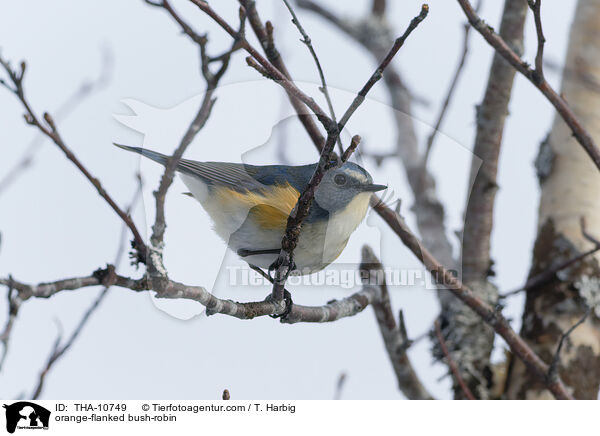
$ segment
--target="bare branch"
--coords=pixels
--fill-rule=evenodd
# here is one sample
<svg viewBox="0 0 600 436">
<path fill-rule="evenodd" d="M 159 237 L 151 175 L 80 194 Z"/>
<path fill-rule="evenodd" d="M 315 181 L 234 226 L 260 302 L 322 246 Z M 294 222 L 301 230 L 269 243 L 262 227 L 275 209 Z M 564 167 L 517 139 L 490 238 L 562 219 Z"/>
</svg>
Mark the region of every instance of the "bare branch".
<svg viewBox="0 0 600 436">
<path fill-rule="evenodd" d="M 112 52 L 106 48 L 101 49 L 102 56 L 101 67 L 101 71 L 98 77 L 93 80 L 85 79 L 78 87 L 57 109 L 54 117 L 55 121 L 59 122 L 64 120 L 82 103 L 89 97 L 95 93 L 103 89 L 110 83 L 113 69 Z M 0 195 L 6 191 L 18 178 L 24 174 L 26 169 L 31 168 L 34 161 L 34 157 L 43 143 L 44 135 L 40 133 L 33 138 L 15 165 L 0 181 Z"/>
<path fill-rule="evenodd" d="M 0 357 L 0 371 L 1 371 L 8 353 L 9 349 L 10 340 L 14 323 L 18 315 L 22 300 L 19 294 L 14 295 L 13 279 L 10 275 L 4 284 L 8 287 L 7 297 L 8 303 L 8 308 L 7 321 L 0 337 L 0 341 L 3 346 L 2 353 Z"/>
<path fill-rule="evenodd" d="M 238 38 L 243 37 L 245 28 L 245 11 L 240 9 L 240 20 L 239 29 L 232 45 L 228 51 L 219 57 L 222 66 L 214 73 L 210 70 L 209 65 L 212 60 L 206 53 L 207 37 L 196 34 L 192 29 L 178 14 L 170 5 L 167 0 L 162 0 L 161 4 L 153 4 L 153 6 L 159 6 L 165 9 L 181 27 L 184 32 L 200 47 L 201 70 L 206 82 L 206 88 L 202 102 L 198 111 L 173 154 L 167 161 L 158 189 L 154 191 L 156 215 L 150 240 L 150 273 L 155 276 L 166 276 L 166 270 L 163 264 L 162 255 L 164 235 L 166 229 L 165 210 L 165 201 L 167 192 L 173 181 L 176 167 L 186 150 L 198 133 L 205 125 L 210 115 L 215 102 L 214 93 L 220 80 L 228 68 L 231 55 L 238 47 Z"/>
<path fill-rule="evenodd" d="M 282 313 L 286 310 L 285 303 L 271 300 L 261 302 L 241 303 L 220 299 L 211 294 L 203 287 L 185 285 L 168 279 L 150 280 L 144 278 L 137 280 L 114 274 L 111 265 L 106 269 L 97 271 L 91 276 L 68 279 L 34 286 L 6 279 L 0 279 L 0 284 L 8 286 L 12 283 L 14 289 L 18 290 L 23 300 L 33 297 L 47 298 L 60 291 L 98 285 L 123 287 L 138 292 L 153 289 L 159 298 L 182 298 L 197 301 L 207 308 L 207 314 L 221 313 L 241 319 L 251 319 L 255 317 Z M 473 310 L 504 339 L 514 354 L 522 360 L 530 371 L 543 381 L 556 398 L 565 399 L 572 398 L 561 380 L 548 381 L 546 376 L 549 368 L 529 346 L 511 327 L 501 313 L 479 298 L 450 271 L 443 267 L 419 241 L 406 225 L 401 217 L 374 199 L 372 203 L 372 207 L 380 209 L 381 215 L 416 257 L 421 261 L 437 283 L 443 286 Z M 281 321 L 287 323 L 302 322 L 328 322 L 356 314 L 375 301 L 379 288 L 370 286 L 342 300 L 331 302 L 324 306 L 316 307 L 293 305 L 290 314 Z"/>
<path fill-rule="evenodd" d="M 180 27 L 183 33 L 187 35 L 194 42 L 199 45 L 202 45 L 206 43 L 206 36 L 199 34 L 188 24 L 183 20 L 177 12 L 173 9 L 168 0 L 161 0 L 156 2 L 149 0 L 143 0 L 148 4 L 152 6 L 162 8 L 167 11 Z"/>
<path fill-rule="evenodd" d="M 249 57 L 246 57 L 246 62 L 248 66 L 254 69 L 258 72 L 264 77 L 271 80 L 275 80 L 275 78 L 269 74 L 269 72 L 255 61 L 251 56 L 247 56 Z"/>
<path fill-rule="evenodd" d="M 274 30 L 271 22 L 267 21 L 264 26 L 258 14 L 254 0 L 240 0 L 240 3 L 245 7 L 249 22 L 254 32 L 260 43 L 267 58 L 288 80 L 292 80 L 291 76 L 274 44 L 273 32 Z M 311 139 L 320 153 L 322 150 L 325 140 L 312 116 L 302 101 L 286 90 L 289 99 L 297 114 L 300 121 Z"/>
<path fill-rule="evenodd" d="M 499 297 L 504 299 L 524 291 L 528 291 L 539 287 L 547 283 L 556 278 L 557 273 L 570 267 L 580 262 L 589 256 L 594 254 L 600 251 L 600 240 L 599 240 L 587 232 L 585 218 L 581 216 L 581 230 L 584 237 L 594 245 L 594 247 L 588 250 L 562 262 L 555 266 L 527 280 L 524 286 L 515 290 L 503 294 Z"/>
<path fill-rule="evenodd" d="M 405 223 L 402 217 L 389 209 L 385 210 L 383 205 L 372 199 L 372 207 L 381 209 L 381 215 L 400 237 L 405 246 L 420 260 L 438 285 L 444 286 L 451 293 L 474 311 L 504 339 L 513 353 L 523 361 L 528 369 L 540 379 L 557 399 L 573 399 L 563 383 L 559 380 L 552 382 L 545 379 L 549 367 L 514 330 L 500 312 L 483 300 L 475 295 L 471 289 L 465 285 L 449 270 L 444 267 L 420 242 Z"/>
<path fill-rule="evenodd" d="M 351 143 L 348 148 L 344 151 L 341 157 L 341 161 L 343 162 L 347 162 L 350 157 L 354 152 L 358 146 L 362 138 L 358 135 L 354 135 L 352 138 Z"/>
<path fill-rule="evenodd" d="M 527 0 L 529 6 L 533 13 L 534 17 L 535 24 L 538 43 L 535 61 L 535 72 L 538 76 L 541 81 L 544 77 L 543 68 L 544 63 L 543 56 L 544 49 L 544 45 L 546 41 L 543 32 L 541 18 L 541 0 Z"/>
<path fill-rule="evenodd" d="M 345 385 L 347 379 L 347 375 L 345 372 L 341 372 L 338 378 L 336 383 L 335 390 L 333 398 L 335 400 L 340 400 L 342 396 L 343 389 Z"/>
<path fill-rule="evenodd" d="M 257 51 L 247 40 L 244 35 L 241 35 L 232 27 L 218 14 L 212 9 L 208 3 L 202 0 L 189 0 L 210 17 L 232 37 L 238 41 L 241 48 L 248 52 L 274 79 L 279 84 L 290 94 L 300 100 L 305 104 L 314 112 L 321 123 L 328 124 L 329 118 L 326 114 L 315 101 L 304 93 L 277 68 Z"/>
<path fill-rule="evenodd" d="M 396 322 L 391 306 L 389 295 L 383 272 L 383 267 L 369 246 L 364 246 L 362 251 L 361 274 L 365 285 L 373 282 L 377 282 L 378 298 L 372 304 L 386 349 L 397 379 L 399 387 L 406 397 L 410 399 L 429 399 L 433 398 L 420 381 L 407 355 L 408 341 L 402 317 L 399 327 Z"/>
<path fill-rule="evenodd" d="M 584 323 L 587 318 L 591 312 L 591 308 L 587 307 L 585 312 L 583 316 L 572 326 L 568 330 L 562 334 L 560 339 L 555 353 L 551 362 L 550 366 L 548 370 L 547 378 L 552 382 L 558 380 L 558 369 L 560 361 L 560 354 L 564 343 L 571 333 L 579 326 Z"/>
<path fill-rule="evenodd" d="M 445 117 L 447 110 L 452 99 L 459 80 L 466 62 L 467 57 L 469 50 L 469 36 L 471 27 L 467 22 L 464 27 L 463 42 L 462 50 L 460 56 L 459 61 L 454 74 L 447 91 L 446 96 L 441 106 L 434 126 L 427 140 L 425 150 L 423 157 L 423 167 L 426 167 L 433 145 Z M 476 7 L 477 12 L 480 8 L 483 0 L 479 0 L 479 1 Z"/>
<path fill-rule="evenodd" d="M 459 370 L 450 353 L 440 327 L 440 323 L 438 319 L 434 323 L 435 333 L 447 362 L 447 364 L 451 371 L 453 375 L 456 382 L 457 383 L 467 399 L 471 400 L 475 400 L 474 396 L 465 382 L 462 377 Z"/>
<path fill-rule="evenodd" d="M 410 23 L 404 34 L 395 40 L 394 44 L 382 61 L 379 66 L 360 91 L 346 112 L 342 117 L 339 124 L 343 127 L 354 112 L 363 101 L 367 94 L 377 81 L 379 81 L 383 75 L 383 72 L 397 53 L 413 30 L 424 20 L 428 13 L 429 9 L 428 4 L 423 4 L 419 15 L 413 18 Z"/>
<path fill-rule="evenodd" d="M 376 16 L 381 17 L 385 15 L 386 7 L 386 0 L 373 0 L 372 4 L 372 8 L 371 12 L 373 16 Z"/>
<path fill-rule="evenodd" d="M 47 113 L 43 113 L 44 122 L 39 120 L 25 96 L 23 85 L 23 79 L 26 67 L 25 62 L 22 62 L 20 72 L 13 71 L 9 63 L 0 57 L 0 63 L 4 68 L 10 79 L 14 88 L 6 84 L 4 85 L 13 92 L 22 104 L 26 112 L 25 117 L 27 123 L 36 127 L 56 144 L 70 161 L 72 162 L 94 187 L 98 193 L 109 205 L 132 232 L 134 239 L 134 249 L 138 252 L 137 260 L 141 262 L 146 262 L 146 246 L 142 237 L 136 226 L 130 216 L 121 209 L 103 187 L 99 180 L 93 176 L 75 155 L 63 140 L 58 131 L 54 119 Z"/>
<path fill-rule="evenodd" d="M 498 34 L 479 17 L 468 0 L 457 0 L 471 24 L 498 53 L 504 57 L 515 69 L 529 80 L 535 87 L 539 89 L 555 108 L 569 127 L 574 136 L 590 157 L 598 169 L 600 169 L 600 151 L 595 142 L 584 127 L 580 123 L 578 118 L 568 104 L 550 85 L 543 76 L 539 75 L 537 69 L 532 69 Z M 539 47 L 537 53 L 541 53 Z"/>
</svg>

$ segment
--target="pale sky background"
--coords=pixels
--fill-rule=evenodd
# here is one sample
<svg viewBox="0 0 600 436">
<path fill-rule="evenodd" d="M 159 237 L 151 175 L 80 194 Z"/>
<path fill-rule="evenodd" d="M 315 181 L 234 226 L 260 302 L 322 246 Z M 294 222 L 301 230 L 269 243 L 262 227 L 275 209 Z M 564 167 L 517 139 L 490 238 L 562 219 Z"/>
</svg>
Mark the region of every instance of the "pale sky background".
<svg viewBox="0 0 600 436">
<path fill-rule="evenodd" d="M 217 399 L 226 387 L 234 398 L 332 399 L 339 373 L 347 373 L 343 399 L 402 399 L 370 307 L 358 316 L 323 325 L 282 325 L 268 318 L 244 321 L 220 315 L 191 317 L 202 309 L 195 301 L 156 302 L 148 294 L 113 288 L 69 353 L 49 373 L 43 398 L 62 399 Z M 169 153 L 174 149 L 204 90 L 196 48 L 165 13 L 140 1 L 0 0 L 0 50 L 14 64 L 27 59 L 26 91 L 36 112 L 53 111 L 86 79 L 99 75 L 103 46 L 112 51 L 114 67 L 110 85 L 88 99 L 58 127 L 66 142 L 123 207 L 136 189 L 134 174 L 139 168 L 139 159 L 111 146 L 113 141 L 145 146 Z M 31 283 L 84 275 L 113 261 L 122 223 L 56 146 L 45 141 L 32 168 L 0 196 L 0 275 Z M 237 53 L 221 84 L 213 115 L 185 155 L 191 159 L 279 163 L 275 148 L 284 125 L 287 157 L 296 164 L 316 161 L 317 153 L 298 123 L 284 116 L 290 113 L 276 84 L 264 80 L 244 63 L 245 53 Z M 532 163 L 539 144 L 551 125 L 553 110 L 540 94 L 523 78 L 517 75 L 501 156 L 493 244 L 498 286 L 504 291 L 520 286 L 527 276 L 537 220 L 538 188 Z M 213 289 L 221 297 L 247 301 L 265 298 L 269 287 L 227 287 L 227 266 L 244 266 L 225 247 L 213 233 L 202 207 L 182 194 L 187 188 L 177 179 L 168 198 L 165 262 L 172 279 Z M 457 248 L 458 241 L 452 232 L 461 228 L 474 132 L 475 105 L 481 101 L 492 53 L 479 34 L 472 32 L 468 63 L 435 146 L 431 163 L 448 216 L 446 225 Z M 431 103 L 414 107 L 420 142 L 425 143 L 461 51 L 464 15 L 455 1 L 432 0 L 428 19 L 415 31 L 394 61 L 413 93 Z M 60 328 L 66 337 L 100 289 L 88 288 L 74 292 L 63 292 L 47 300 L 27 300 L 14 327 L 10 352 L 0 377 L 0 397 L 29 397 Z M 355 91 L 361 88 L 375 67 L 368 52 L 314 15 L 299 10 L 299 18 L 312 39 L 331 87 L 337 113 L 342 113 Z M 257 1 L 261 16 L 275 21 L 277 42 L 295 79 L 322 104 L 322 96 L 315 90 L 316 70 L 281 1 Z M 364 149 L 382 152 L 394 148 L 395 134 L 383 82 L 351 120 L 348 132 L 362 135 Z M 347 264 L 358 262 L 362 243 L 370 242 L 388 267 L 419 268 L 417 261 L 375 215 L 367 217 L 338 261 Z M 0 179 L 12 168 L 37 132 L 23 122 L 21 105 L 5 90 L 0 88 Z M 403 286 L 390 289 L 395 310 L 403 309 L 411 338 L 429 330 L 439 307 L 432 290 Z M 543 3 L 547 59 L 562 63 L 575 0 Z M 451 398 L 445 366 L 432 360 L 429 340 L 420 341 L 408 351 L 425 386 L 438 398 Z M 401 167 L 392 158 L 379 169 L 370 158 L 362 162 L 378 183 L 389 183 L 411 224 L 411 199 Z M 184 0 L 172 3 L 199 32 L 209 31 L 209 52 L 219 53 L 230 45 L 230 37 Z M 152 192 L 162 171 L 157 165 L 144 163 L 141 168 L 146 184 L 144 199 L 133 215 L 140 228 L 153 221 Z M 294 301 L 304 304 L 324 304 L 353 290 L 300 286 L 294 289 Z M 389 1 L 389 17 L 399 35 L 420 8 L 419 0 Z M 327 5 L 350 17 L 362 16 L 371 4 L 363 0 L 346 4 L 327 0 Z M 497 28 L 503 1 L 486 1 L 480 15 Z M 525 58 L 533 60 L 536 42 L 531 16 L 527 23 Z M 213 3 L 228 20 L 237 23 L 237 1 Z M 519 328 L 522 297 L 513 298 L 506 312 Z M 139 278 L 139 273 L 124 260 L 119 272 Z M 0 295 L 0 323 L 6 320 L 5 288 Z M 552 85 L 558 86 L 558 74 L 547 72 Z M 501 355 L 503 344 L 499 339 L 496 355 Z"/>
</svg>

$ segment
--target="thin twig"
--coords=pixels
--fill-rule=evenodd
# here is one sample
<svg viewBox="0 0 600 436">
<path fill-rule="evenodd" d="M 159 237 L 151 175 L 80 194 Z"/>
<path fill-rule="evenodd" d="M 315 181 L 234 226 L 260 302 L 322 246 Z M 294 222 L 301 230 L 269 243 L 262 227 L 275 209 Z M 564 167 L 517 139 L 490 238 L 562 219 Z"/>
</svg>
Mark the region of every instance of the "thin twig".
<svg viewBox="0 0 600 436">
<path fill-rule="evenodd" d="M 351 140 L 351 144 L 349 146 L 343 153 L 341 157 L 341 162 L 347 162 L 350 157 L 354 152 L 360 143 L 361 139 L 362 138 L 358 135 L 354 135 Z"/>
<path fill-rule="evenodd" d="M 334 393 L 333 400 L 341 400 L 342 396 L 343 390 L 345 386 L 347 378 L 347 374 L 345 372 L 341 372 L 338 377 L 335 387 L 335 391 Z"/>
<path fill-rule="evenodd" d="M 148 5 L 165 9 L 177 23 L 180 27 L 183 33 L 190 37 L 195 43 L 200 45 L 205 43 L 206 37 L 203 35 L 199 34 L 188 24 L 181 18 L 179 14 L 175 11 L 167 0 L 161 0 L 156 2 L 149 0 L 144 0 Z"/>
<path fill-rule="evenodd" d="M 543 32 L 542 24 L 541 19 L 541 0 L 527 0 L 530 8 L 533 12 L 536 30 L 538 45 L 537 43 L 537 48 L 535 60 L 535 72 L 538 76 L 538 80 L 544 80 L 544 75 L 543 69 L 544 63 L 543 57 L 544 49 L 544 45 L 546 41 Z"/>
<path fill-rule="evenodd" d="M 471 391 L 463 379 L 457 366 L 455 362 L 451 356 L 441 330 L 439 320 L 434 321 L 435 332 L 441 348 L 446 360 L 447 364 L 451 371 L 457 383 L 460 387 L 465 396 L 469 400 L 475 400 L 475 398 Z"/>
<path fill-rule="evenodd" d="M 320 79 L 322 85 L 320 89 L 324 94 L 328 107 L 331 119 L 337 126 L 337 121 L 334 109 L 327 85 L 324 73 L 317 55 L 312 44 L 311 38 L 308 35 L 302 26 L 288 0 L 283 0 L 292 17 L 292 22 L 297 28 L 303 38 L 301 41 L 306 45 L 316 65 Z M 337 142 L 340 153 L 344 153 L 343 147 L 339 133 L 338 132 Z"/>
<path fill-rule="evenodd" d="M 239 0 L 241 5 L 246 9 L 248 20 L 267 58 L 288 80 L 292 80 L 291 76 L 280 54 L 275 46 L 274 39 L 274 31 L 272 23 L 268 21 L 264 25 L 258 13 L 254 0 Z M 297 114 L 299 120 L 320 153 L 322 151 L 325 139 L 321 132 L 312 115 L 302 101 L 286 89 L 290 102 Z"/>
<path fill-rule="evenodd" d="M 371 12 L 373 16 L 381 17 L 385 15 L 386 7 L 386 0 L 373 0 Z"/>
<path fill-rule="evenodd" d="M 446 115 L 450 103 L 454 95 L 455 90 L 464 68 L 469 50 L 469 36 L 471 27 L 467 22 L 464 27 L 462 51 L 453 77 L 446 93 L 446 96 L 441 106 L 434 126 L 427 140 L 425 150 L 423 157 L 423 167 L 426 166 L 435 140 Z M 483 0 L 479 0 L 475 11 L 479 11 Z"/>
<path fill-rule="evenodd" d="M 330 122 L 329 118 L 323 110 L 314 100 L 303 92 L 292 82 L 276 67 L 268 60 L 261 55 L 247 40 L 244 35 L 240 35 L 238 31 L 228 24 L 220 15 L 216 13 L 206 1 L 200 0 L 189 0 L 194 4 L 211 18 L 233 38 L 238 40 L 239 46 L 247 52 L 267 71 L 270 76 L 290 94 L 300 100 L 310 108 L 321 122 L 326 124 Z"/>
<path fill-rule="evenodd" d="M 429 8 L 427 4 L 423 4 L 419 15 L 413 18 L 403 35 L 402 35 L 395 40 L 394 44 L 367 82 L 359 92 L 350 106 L 346 111 L 339 122 L 341 131 L 354 112 L 364 100 L 367 94 L 377 81 L 379 81 L 383 75 L 383 72 L 402 46 L 408 37 L 426 17 L 429 11 Z"/>
<path fill-rule="evenodd" d="M 102 58 L 101 65 L 101 71 L 98 77 L 93 80 L 85 79 L 71 95 L 56 109 L 54 119 L 58 122 L 65 120 L 78 106 L 95 93 L 100 91 L 106 87 L 111 81 L 113 67 L 112 52 L 108 49 L 104 47 L 101 51 Z M 18 178 L 25 174 L 26 170 L 33 166 L 35 155 L 39 150 L 45 136 L 41 133 L 34 136 L 33 140 L 29 144 L 13 168 L 7 172 L 0 182 L 0 195 L 6 191 Z"/>
<path fill-rule="evenodd" d="M 564 333 L 562 334 L 558 344 L 557 348 L 550 365 L 548 372 L 547 377 L 550 382 L 556 381 L 558 378 L 558 372 L 560 360 L 560 354 L 565 341 L 574 330 L 579 326 L 584 323 L 587 318 L 591 312 L 591 308 L 587 307 L 585 312 L 583 316 L 572 326 Z"/>
<path fill-rule="evenodd" d="M 585 218 L 581 216 L 581 232 L 585 239 L 594 244 L 594 247 L 588 250 L 562 262 L 552 268 L 542 272 L 531 278 L 529 278 L 523 287 L 504 293 L 498 297 L 504 299 L 522 292 L 531 290 L 539 287 L 555 279 L 557 273 L 578 263 L 589 256 L 594 254 L 600 251 L 600 240 L 594 237 L 587 231 Z"/>
</svg>

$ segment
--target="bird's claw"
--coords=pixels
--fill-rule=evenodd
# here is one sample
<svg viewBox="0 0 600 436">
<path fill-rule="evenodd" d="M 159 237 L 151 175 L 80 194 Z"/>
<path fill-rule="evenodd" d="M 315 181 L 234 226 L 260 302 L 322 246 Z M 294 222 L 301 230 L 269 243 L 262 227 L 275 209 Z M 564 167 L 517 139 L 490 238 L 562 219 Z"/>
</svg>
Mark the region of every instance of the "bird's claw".
<svg viewBox="0 0 600 436">
<path fill-rule="evenodd" d="M 286 260 L 285 257 L 280 255 L 276 259 L 268 268 L 267 272 L 270 277 L 275 281 L 275 274 L 280 267 L 284 264 Z M 292 257 L 290 256 L 287 270 L 285 273 L 284 279 L 286 280 L 292 271 L 296 269 L 296 265 Z"/>
<path fill-rule="evenodd" d="M 285 308 L 283 312 L 280 314 L 274 314 L 268 315 L 272 318 L 275 319 L 279 318 L 283 321 L 291 312 L 293 304 L 292 298 L 290 292 L 284 289 L 284 295 L 283 300 L 285 304 Z M 268 301 L 272 301 L 272 294 L 269 294 L 266 299 Z"/>
</svg>

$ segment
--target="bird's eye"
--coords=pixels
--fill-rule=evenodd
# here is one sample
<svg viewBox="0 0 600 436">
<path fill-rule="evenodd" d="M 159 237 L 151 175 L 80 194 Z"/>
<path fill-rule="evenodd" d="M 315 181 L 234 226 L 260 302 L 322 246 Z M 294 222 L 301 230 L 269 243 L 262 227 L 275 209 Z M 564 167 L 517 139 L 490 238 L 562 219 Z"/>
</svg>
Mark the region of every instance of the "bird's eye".
<svg viewBox="0 0 600 436">
<path fill-rule="evenodd" d="M 334 182 L 338 185 L 344 185 L 346 182 L 346 176 L 343 175 L 343 174 L 339 174 L 334 177 Z"/>
</svg>

